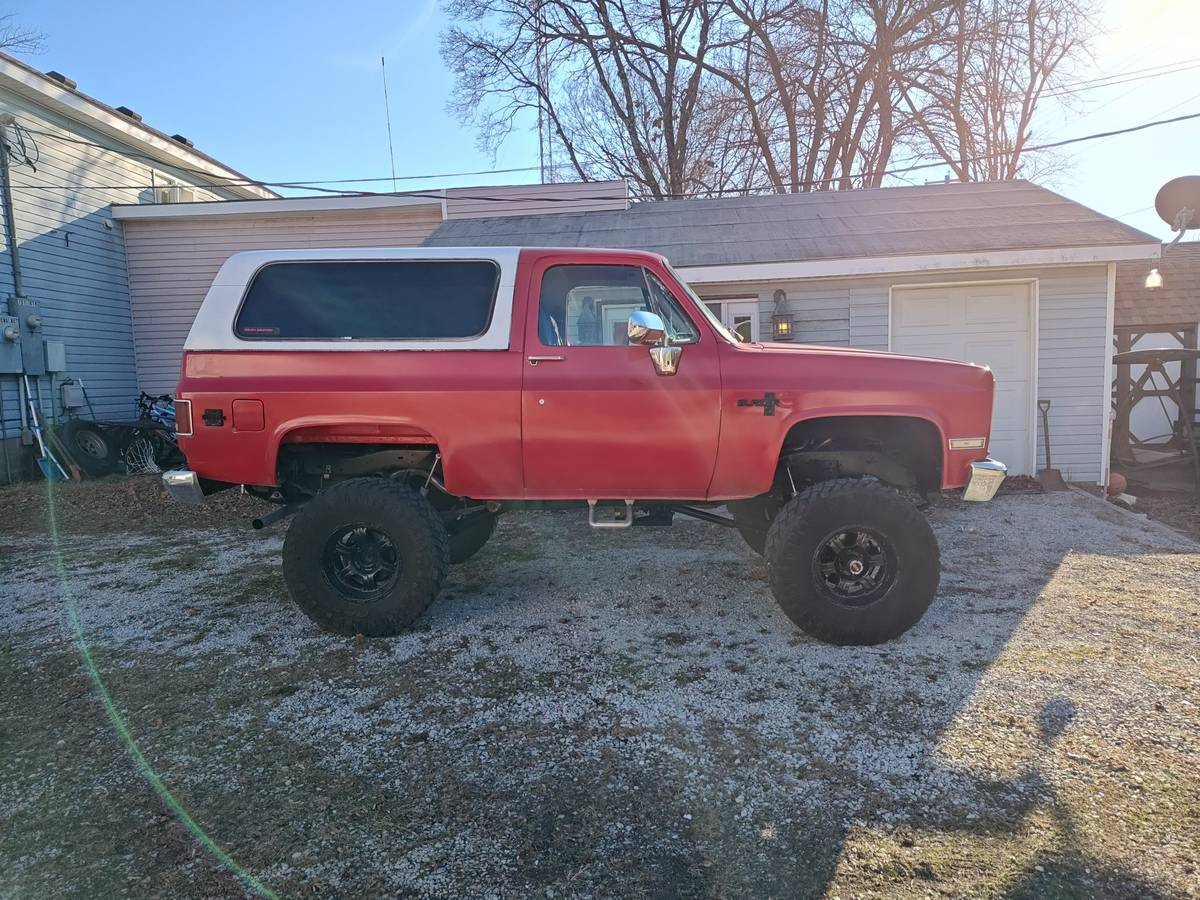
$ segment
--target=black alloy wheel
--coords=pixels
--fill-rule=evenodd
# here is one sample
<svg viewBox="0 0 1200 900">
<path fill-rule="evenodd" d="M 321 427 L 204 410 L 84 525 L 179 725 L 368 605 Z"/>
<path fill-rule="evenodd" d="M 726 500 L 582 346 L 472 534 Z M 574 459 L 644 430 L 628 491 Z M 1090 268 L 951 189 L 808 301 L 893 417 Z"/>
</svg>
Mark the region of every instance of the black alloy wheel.
<svg viewBox="0 0 1200 900">
<path fill-rule="evenodd" d="M 884 535 L 875 530 L 859 525 L 836 529 L 819 544 L 813 555 L 814 578 L 835 601 L 854 606 L 868 605 L 885 594 L 895 580 L 897 569 L 897 560 L 894 548 Z"/>
<path fill-rule="evenodd" d="M 322 558 L 322 569 L 334 589 L 351 599 L 368 602 L 385 594 L 396 581 L 402 566 L 402 561 L 394 543 L 384 532 L 364 525 L 352 525 L 341 528 L 329 537 Z"/>
</svg>

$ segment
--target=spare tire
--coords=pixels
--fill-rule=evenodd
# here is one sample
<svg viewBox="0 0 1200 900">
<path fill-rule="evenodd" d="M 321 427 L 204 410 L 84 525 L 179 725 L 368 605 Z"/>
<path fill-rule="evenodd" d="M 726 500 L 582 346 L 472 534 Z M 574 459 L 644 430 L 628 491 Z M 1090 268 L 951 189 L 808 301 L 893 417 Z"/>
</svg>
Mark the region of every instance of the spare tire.
<svg viewBox="0 0 1200 900">
<path fill-rule="evenodd" d="M 71 419 L 60 427 L 61 442 L 70 454 L 73 461 L 90 477 L 103 477 L 116 471 L 118 464 L 118 452 L 114 441 L 98 425 L 79 419 Z"/>
</svg>

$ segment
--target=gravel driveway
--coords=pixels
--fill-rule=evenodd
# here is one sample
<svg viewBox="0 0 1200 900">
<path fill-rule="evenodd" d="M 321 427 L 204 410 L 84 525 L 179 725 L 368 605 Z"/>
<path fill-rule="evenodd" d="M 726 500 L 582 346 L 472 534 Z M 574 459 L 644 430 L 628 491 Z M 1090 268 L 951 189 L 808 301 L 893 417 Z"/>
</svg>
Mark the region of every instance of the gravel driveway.
<svg viewBox="0 0 1200 900">
<path fill-rule="evenodd" d="M 322 634 L 288 603 L 277 568 L 280 533 L 209 529 L 61 536 L 61 569 L 43 536 L 0 537 L 5 579 L 0 589 L 0 896 L 232 896 L 251 884 L 280 895 L 687 897 L 922 896 L 1195 896 L 1200 890 L 1200 546 L 1077 494 L 1000 497 L 985 506 L 948 501 L 929 512 L 944 553 L 942 592 L 922 622 L 902 639 L 874 649 L 832 648 L 808 640 L 775 609 L 761 561 L 730 531 L 682 519 L 673 528 L 591 533 L 579 512 L 510 516 L 478 558 L 453 570 L 443 596 L 412 634 L 366 643 Z M 108 713 L 72 636 L 75 621 L 112 703 Z M 135 757 L 122 740 L 118 721 L 140 750 Z"/>
</svg>

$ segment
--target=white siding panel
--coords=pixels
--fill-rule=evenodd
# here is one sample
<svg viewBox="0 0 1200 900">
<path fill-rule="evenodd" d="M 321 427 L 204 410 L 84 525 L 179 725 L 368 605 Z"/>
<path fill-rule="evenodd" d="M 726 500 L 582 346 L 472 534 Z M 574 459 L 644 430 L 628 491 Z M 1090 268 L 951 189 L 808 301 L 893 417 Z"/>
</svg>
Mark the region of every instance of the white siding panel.
<svg viewBox="0 0 1200 900">
<path fill-rule="evenodd" d="M 1039 336 L 1038 398 L 1051 401 L 1050 418 L 1052 462 L 1071 481 L 1096 481 L 1100 479 L 1104 416 L 1108 403 L 1108 387 L 1105 383 L 1105 362 L 1111 351 L 1112 336 L 1107 333 L 1107 274 L 1105 266 L 1042 270 L 1038 272 L 1040 301 Z M 1044 436 L 1039 415 L 1038 442 L 1039 465 L 1044 465 Z"/>
<path fill-rule="evenodd" d="M 138 385 L 149 393 L 171 393 L 177 385 L 183 345 L 196 313 L 218 269 L 232 253 L 266 249 L 407 246 L 419 246 L 441 221 L 437 207 L 395 207 L 339 213 L 292 214 L 153 220 L 124 220 Z"/>
<path fill-rule="evenodd" d="M 877 350 L 887 350 L 889 343 L 888 333 L 889 319 L 889 296 L 888 283 L 881 281 L 858 283 L 850 289 L 851 300 L 850 315 L 850 344 L 859 348 Z"/>
</svg>

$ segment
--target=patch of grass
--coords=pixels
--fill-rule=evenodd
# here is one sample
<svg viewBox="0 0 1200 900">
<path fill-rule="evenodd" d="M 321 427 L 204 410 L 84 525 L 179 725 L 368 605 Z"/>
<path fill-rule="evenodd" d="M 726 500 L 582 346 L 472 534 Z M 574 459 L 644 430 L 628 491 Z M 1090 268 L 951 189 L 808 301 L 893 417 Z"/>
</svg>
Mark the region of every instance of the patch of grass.
<svg viewBox="0 0 1200 900">
<path fill-rule="evenodd" d="M 684 687 L 704 680 L 709 675 L 709 668 L 699 665 L 691 665 L 675 672 L 672 679 L 677 686 Z"/>
</svg>

